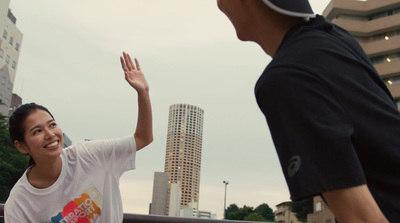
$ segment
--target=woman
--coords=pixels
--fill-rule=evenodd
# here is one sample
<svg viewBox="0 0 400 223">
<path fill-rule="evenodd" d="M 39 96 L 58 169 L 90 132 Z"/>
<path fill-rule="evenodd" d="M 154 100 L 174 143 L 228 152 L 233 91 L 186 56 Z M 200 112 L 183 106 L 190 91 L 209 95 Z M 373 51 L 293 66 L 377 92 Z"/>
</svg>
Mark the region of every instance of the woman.
<svg viewBox="0 0 400 223">
<path fill-rule="evenodd" d="M 20 106 L 10 118 L 10 134 L 15 146 L 20 152 L 31 156 L 31 165 L 25 172 L 13 188 L 5 205 L 5 222 L 12 222 L 122 222 L 123 217 L 122 204 L 119 188 L 119 179 L 123 172 L 135 168 L 135 156 L 136 152 L 151 143 L 153 139 L 152 130 L 152 120 L 151 105 L 149 97 L 149 87 L 136 58 L 134 64 L 128 54 L 123 53 L 123 57 L 120 58 L 126 81 L 138 92 L 138 118 L 136 130 L 133 135 L 117 139 L 90 141 L 82 141 L 63 150 L 63 135 L 52 115 L 45 107 L 32 103 Z"/>
</svg>

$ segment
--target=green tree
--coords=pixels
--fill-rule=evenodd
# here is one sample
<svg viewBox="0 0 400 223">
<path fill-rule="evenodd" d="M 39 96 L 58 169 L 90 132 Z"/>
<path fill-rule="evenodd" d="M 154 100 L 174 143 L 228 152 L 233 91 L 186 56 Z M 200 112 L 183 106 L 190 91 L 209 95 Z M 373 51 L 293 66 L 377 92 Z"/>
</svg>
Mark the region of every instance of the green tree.
<svg viewBox="0 0 400 223">
<path fill-rule="evenodd" d="M 253 207 L 247 206 L 245 205 L 241 208 L 239 208 L 236 204 L 232 204 L 227 208 L 226 213 L 226 218 L 224 219 L 235 220 L 244 220 L 244 218 L 248 216 L 252 213 L 253 213 Z"/>
<path fill-rule="evenodd" d="M 237 213 L 239 209 L 239 208 L 236 204 L 233 204 L 229 205 L 225 212 L 225 214 L 224 219 L 228 219 L 233 220 L 237 219 Z"/>
<path fill-rule="evenodd" d="M 307 215 L 313 213 L 313 197 L 298 201 L 294 201 L 289 204 L 289 210 L 296 214 L 297 219 L 302 222 L 307 222 Z"/>
<path fill-rule="evenodd" d="M 275 217 L 275 214 L 274 214 L 272 209 L 270 208 L 268 204 L 264 203 L 260 205 L 253 211 L 260 214 L 265 220 L 270 221 L 274 221 Z"/>
<path fill-rule="evenodd" d="M 9 195 L 10 191 L 21 175 L 28 163 L 29 157 L 19 152 L 13 145 L 9 136 L 8 125 L 8 117 L 0 114 L 0 183 L 1 181 L 0 190 L 0 203 L 5 203 Z"/>
<path fill-rule="evenodd" d="M 257 212 L 254 212 L 248 215 L 248 216 L 243 219 L 246 221 L 252 221 L 261 222 L 265 222 L 267 221 L 261 214 Z"/>
<path fill-rule="evenodd" d="M 237 219 L 231 219 L 234 220 L 244 220 L 244 218 L 248 216 L 252 213 L 253 213 L 253 207 L 248 206 L 244 205 L 241 209 L 240 207 L 237 213 Z"/>
</svg>

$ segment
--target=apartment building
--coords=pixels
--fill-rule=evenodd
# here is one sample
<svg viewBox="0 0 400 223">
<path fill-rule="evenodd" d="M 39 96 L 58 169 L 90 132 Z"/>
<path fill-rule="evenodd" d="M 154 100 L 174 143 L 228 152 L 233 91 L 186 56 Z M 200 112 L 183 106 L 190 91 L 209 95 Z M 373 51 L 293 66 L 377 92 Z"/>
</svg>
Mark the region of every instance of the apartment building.
<svg viewBox="0 0 400 223">
<path fill-rule="evenodd" d="M 362 47 L 372 62 L 374 66 L 387 85 L 397 104 L 400 110 L 400 0 L 332 0 L 324 10 L 323 14 L 327 19 L 349 31 L 360 43 Z"/>
<path fill-rule="evenodd" d="M 0 99 L 2 103 L 0 105 L 0 113 L 7 116 L 9 115 L 11 103 L 12 100 L 17 101 L 13 99 L 13 90 L 18 62 L 22 41 L 23 35 L 16 25 L 17 18 L 14 15 L 9 8 L 10 0 L 1 0 L 0 3 Z"/>
<path fill-rule="evenodd" d="M 276 205 L 277 210 L 274 211 L 275 217 L 275 222 L 280 223 L 301 223 L 297 218 L 295 214 L 296 213 L 291 212 L 289 208 L 290 201 L 286 201 L 288 202 L 283 202 Z"/>
</svg>

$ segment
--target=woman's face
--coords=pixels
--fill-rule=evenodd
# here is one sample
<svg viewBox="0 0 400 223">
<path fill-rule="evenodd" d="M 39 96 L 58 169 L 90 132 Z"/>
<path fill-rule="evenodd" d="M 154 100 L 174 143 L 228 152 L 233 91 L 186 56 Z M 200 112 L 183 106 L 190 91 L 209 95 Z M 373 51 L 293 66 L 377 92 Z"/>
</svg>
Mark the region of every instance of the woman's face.
<svg viewBox="0 0 400 223">
<path fill-rule="evenodd" d="M 23 153 L 30 154 L 37 164 L 55 159 L 61 154 L 62 148 L 64 143 L 62 130 L 61 130 L 48 112 L 38 109 L 32 113 L 28 116 L 24 123 L 24 142 L 15 142 L 16 147 Z"/>
</svg>

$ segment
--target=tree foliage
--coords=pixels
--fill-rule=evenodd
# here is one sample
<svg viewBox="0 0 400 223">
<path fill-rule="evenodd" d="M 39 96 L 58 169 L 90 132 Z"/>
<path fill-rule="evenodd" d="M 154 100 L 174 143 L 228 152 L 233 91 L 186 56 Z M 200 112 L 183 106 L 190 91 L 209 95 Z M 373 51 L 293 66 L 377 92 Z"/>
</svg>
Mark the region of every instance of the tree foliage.
<svg viewBox="0 0 400 223">
<path fill-rule="evenodd" d="M 270 208 L 268 204 L 264 203 L 260 205 L 254 210 L 257 214 L 258 213 L 266 220 L 274 221 L 275 217 L 275 214 L 274 214 L 272 209 Z"/>
<path fill-rule="evenodd" d="M 9 195 L 10 191 L 21 175 L 23 171 L 28 163 L 29 157 L 21 153 L 16 149 L 14 147 L 9 135 L 8 126 L 8 117 L 0 114 L 0 183 L 0 203 L 5 203 Z"/>
<path fill-rule="evenodd" d="M 252 213 L 243 219 L 246 221 L 266 222 L 266 220 L 260 213 L 254 212 Z"/>
<path fill-rule="evenodd" d="M 313 197 L 298 201 L 294 201 L 289 204 L 289 210 L 296 214 L 297 219 L 302 222 L 307 222 L 307 215 L 313 213 Z"/>
<path fill-rule="evenodd" d="M 235 204 L 231 204 L 226 210 L 226 218 L 224 219 L 235 220 L 258 221 L 266 222 L 270 222 L 274 221 L 275 216 L 271 208 L 265 203 L 264 203 L 255 208 L 255 209 L 252 207 L 244 205 L 244 206 L 240 208 Z"/>
</svg>

